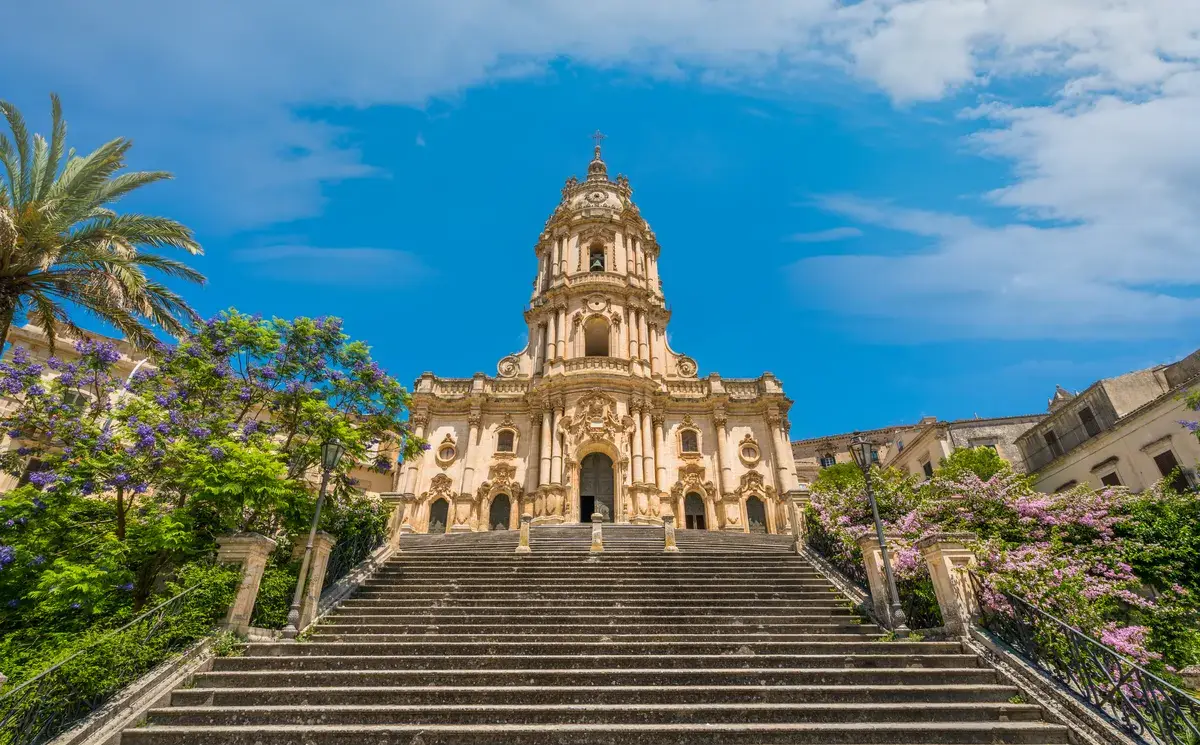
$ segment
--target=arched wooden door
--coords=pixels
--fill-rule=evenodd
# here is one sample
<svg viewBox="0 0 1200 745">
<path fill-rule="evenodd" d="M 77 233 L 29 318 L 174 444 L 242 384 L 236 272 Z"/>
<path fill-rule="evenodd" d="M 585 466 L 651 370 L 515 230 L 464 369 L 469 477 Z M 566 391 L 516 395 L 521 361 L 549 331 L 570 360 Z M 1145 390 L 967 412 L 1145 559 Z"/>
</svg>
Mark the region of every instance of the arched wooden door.
<svg viewBox="0 0 1200 745">
<path fill-rule="evenodd" d="M 701 496 L 695 493 L 688 493 L 685 498 L 684 504 L 685 520 L 685 528 L 702 530 L 706 528 L 706 513 L 704 501 Z"/>
<path fill-rule="evenodd" d="M 612 458 L 602 453 L 591 453 L 583 458 L 580 467 L 580 521 L 590 522 L 592 513 L 602 514 L 604 522 L 612 522 L 614 518 L 614 471 Z"/>
<path fill-rule="evenodd" d="M 488 522 L 489 530 L 509 530 L 513 528 L 510 523 L 511 519 L 511 501 L 507 495 L 501 494 L 493 498 L 489 511 L 489 520 Z"/>
<path fill-rule="evenodd" d="M 765 505 L 762 500 L 755 496 L 752 496 L 747 499 L 747 517 L 749 528 L 749 532 L 756 533 L 768 533 L 768 526 Z"/>
<path fill-rule="evenodd" d="M 428 533 L 433 534 L 442 534 L 446 532 L 447 526 L 449 506 L 448 502 L 444 499 L 439 498 L 431 504 L 429 516 Z"/>
</svg>

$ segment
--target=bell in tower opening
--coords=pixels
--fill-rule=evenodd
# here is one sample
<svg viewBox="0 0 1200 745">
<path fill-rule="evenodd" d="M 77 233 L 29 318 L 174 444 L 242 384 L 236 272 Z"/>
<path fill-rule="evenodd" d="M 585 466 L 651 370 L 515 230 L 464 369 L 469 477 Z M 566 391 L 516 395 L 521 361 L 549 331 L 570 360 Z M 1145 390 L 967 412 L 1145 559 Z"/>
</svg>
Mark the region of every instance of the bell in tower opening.
<svg viewBox="0 0 1200 745">
<path fill-rule="evenodd" d="M 605 271 L 605 250 L 601 247 L 594 247 L 590 250 L 589 271 L 596 272 L 601 271 Z"/>
</svg>

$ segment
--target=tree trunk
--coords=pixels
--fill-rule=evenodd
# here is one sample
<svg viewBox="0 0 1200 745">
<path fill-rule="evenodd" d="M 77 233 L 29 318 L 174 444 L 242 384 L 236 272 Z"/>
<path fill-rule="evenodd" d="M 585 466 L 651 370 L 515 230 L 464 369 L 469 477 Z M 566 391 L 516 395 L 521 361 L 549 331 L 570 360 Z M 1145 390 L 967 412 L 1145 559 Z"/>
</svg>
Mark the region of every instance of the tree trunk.
<svg viewBox="0 0 1200 745">
<path fill-rule="evenodd" d="M 126 510 L 124 506 L 124 501 L 123 488 L 118 487 L 117 492 L 117 519 L 116 536 L 119 541 L 124 541 L 126 533 Z"/>
<path fill-rule="evenodd" d="M 10 330 L 14 314 L 14 308 L 6 305 L 0 305 L 0 354 L 3 354 L 7 344 L 7 336 Z"/>
</svg>

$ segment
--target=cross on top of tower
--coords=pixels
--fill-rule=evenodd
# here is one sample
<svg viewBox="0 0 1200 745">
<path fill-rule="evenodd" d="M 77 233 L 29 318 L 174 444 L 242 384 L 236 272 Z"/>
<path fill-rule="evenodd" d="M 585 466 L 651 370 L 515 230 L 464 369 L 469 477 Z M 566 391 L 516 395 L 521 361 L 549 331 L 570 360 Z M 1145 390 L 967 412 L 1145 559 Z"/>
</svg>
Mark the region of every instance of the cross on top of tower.
<svg viewBox="0 0 1200 745">
<path fill-rule="evenodd" d="M 601 146 L 603 140 L 608 137 L 597 129 L 591 137 L 595 144 L 596 149 L 599 150 Z"/>
</svg>

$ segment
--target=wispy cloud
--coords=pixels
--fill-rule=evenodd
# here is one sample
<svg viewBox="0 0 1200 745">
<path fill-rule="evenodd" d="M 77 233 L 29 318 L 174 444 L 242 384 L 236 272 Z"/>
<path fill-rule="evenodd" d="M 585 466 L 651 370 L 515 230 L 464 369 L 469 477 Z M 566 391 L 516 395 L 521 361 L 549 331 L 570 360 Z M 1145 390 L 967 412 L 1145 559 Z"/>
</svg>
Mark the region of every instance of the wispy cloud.
<svg viewBox="0 0 1200 745">
<path fill-rule="evenodd" d="M 418 147 L 425 147 L 427 143 L 422 133 L 417 133 L 415 140 L 415 145 Z"/>
<path fill-rule="evenodd" d="M 372 286 L 389 285 L 401 285 L 416 281 L 430 273 L 415 254 L 403 250 L 376 248 L 331 248 L 300 245 L 271 245 L 262 247 L 241 249 L 233 253 L 235 260 L 249 265 L 255 273 L 277 280 L 306 284 Z"/>
<path fill-rule="evenodd" d="M 804 243 L 820 243 L 840 241 L 859 237 L 863 235 L 862 230 L 852 227 L 839 227 L 821 231 L 791 234 L 784 239 L 789 242 Z"/>
</svg>

